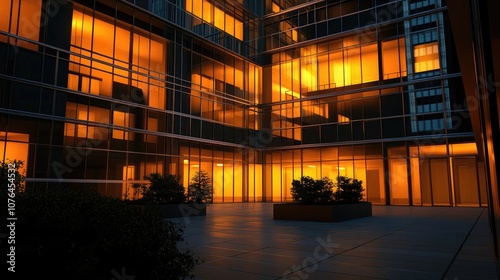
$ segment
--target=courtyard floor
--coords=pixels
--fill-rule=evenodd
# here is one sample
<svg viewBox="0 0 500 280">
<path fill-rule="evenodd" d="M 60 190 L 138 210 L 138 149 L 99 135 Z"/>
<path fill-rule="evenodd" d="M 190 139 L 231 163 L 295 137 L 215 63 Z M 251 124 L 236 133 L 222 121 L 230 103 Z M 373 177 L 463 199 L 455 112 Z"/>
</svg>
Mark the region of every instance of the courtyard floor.
<svg viewBox="0 0 500 280">
<path fill-rule="evenodd" d="M 491 234 L 488 223 L 487 208 L 373 206 L 373 217 L 333 223 L 272 220 L 272 203 L 233 203 L 209 205 L 206 217 L 195 217 L 170 219 L 185 224 L 184 241 L 178 248 L 190 249 L 205 261 L 194 270 L 195 279 L 229 279 L 233 280 L 258 279 L 445 279 L 452 280 L 475 279 L 498 279 L 494 264 Z"/>
</svg>

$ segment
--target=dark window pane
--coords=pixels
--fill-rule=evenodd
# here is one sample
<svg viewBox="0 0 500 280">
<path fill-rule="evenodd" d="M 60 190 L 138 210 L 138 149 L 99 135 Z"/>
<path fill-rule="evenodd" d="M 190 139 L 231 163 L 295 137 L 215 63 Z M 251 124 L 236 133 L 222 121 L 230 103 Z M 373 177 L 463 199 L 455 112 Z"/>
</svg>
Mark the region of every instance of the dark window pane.
<svg viewBox="0 0 500 280">
<path fill-rule="evenodd" d="M 403 118 L 396 118 L 394 119 L 386 119 L 382 120 L 383 124 L 383 136 L 384 138 L 388 138 L 403 137 L 404 135 L 404 123 Z"/>
</svg>

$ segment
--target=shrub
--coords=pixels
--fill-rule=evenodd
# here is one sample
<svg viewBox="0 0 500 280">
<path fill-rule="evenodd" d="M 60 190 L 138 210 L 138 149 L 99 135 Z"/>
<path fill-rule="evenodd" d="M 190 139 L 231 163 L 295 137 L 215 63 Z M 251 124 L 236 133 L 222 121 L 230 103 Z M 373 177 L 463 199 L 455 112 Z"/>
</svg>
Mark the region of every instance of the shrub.
<svg viewBox="0 0 500 280">
<path fill-rule="evenodd" d="M 189 201 L 199 203 L 210 203 L 212 200 L 212 194 L 213 190 L 208 173 L 205 171 L 201 170 L 196 172 L 192 179 L 191 183 L 188 187 L 188 197 Z"/>
<path fill-rule="evenodd" d="M 335 200 L 339 201 L 352 203 L 354 202 L 358 202 L 363 199 L 363 194 L 364 190 L 362 186 L 362 180 L 354 179 L 344 176 L 338 176 L 336 184 L 337 188 L 334 194 Z"/>
<path fill-rule="evenodd" d="M 182 236 L 183 230 L 179 225 L 164 220 L 155 212 L 149 212 L 125 205 L 123 201 L 101 196 L 96 193 L 89 193 L 66 189 L 47 193 L 28 191 L 17 196 L 16 212 L 18 219 L 16 226 L 16 274 L 36 273 L 36 279 L 112 279 L 124 273 L 129 277 L 124 279 L 162 279 L 183 279 L 190 277 L 193 267 L 201 261 L 194 257 L 191 251 L 182 252 L 177 249 L 177 243 L 183 240 Z"/>
<path fill-rule="evenodd" d="M 332 202 L 333 189 L 333 182 L 329 178 L 325 177 L 320 180 L 315 180 L 308 176 L 303 176 L 298 180 L 292 180 L 292 186 L 291 193 L 294 201 L 306 204 L 312 204 L 316 203 L 323 204 Z"/>
<path fill-rule="evenodd" d="M 142 195 L 141 201 L 151 203 L 167 203 L 176 204 L 186 202 L 185 188 L 180 182 L 180 177 L 177 175 L 173 175 L 169 174 L 165 176 L 158 173 L 153 173 L 143 177 L 151 182 L 148 184 L 134 184 L 133 187 L 135 189 Z"/>
</svg>

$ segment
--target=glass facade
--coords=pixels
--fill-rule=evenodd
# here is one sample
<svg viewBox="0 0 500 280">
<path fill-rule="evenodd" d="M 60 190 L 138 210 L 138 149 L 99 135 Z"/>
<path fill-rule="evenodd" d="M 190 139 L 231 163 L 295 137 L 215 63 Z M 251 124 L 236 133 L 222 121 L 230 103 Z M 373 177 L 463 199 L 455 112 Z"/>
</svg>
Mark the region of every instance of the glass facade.
<svg viewBox="0 0 500 280">
<path fill-rule="evenodd" d="M 270 202 L 291 201 L 291 181 L 305 175 L 317 178 L 344 175 L 363 180 L 366 200 L 379 204 L 431 206 L 485 206 L 487 202 L 483 162 L 479 160 L 467 108 L 474 106 L 465 97 L 455 53 L 450 46 L 446 7 L 442 1 L 277 1 L 187 1 L 182 0 L 148 1 L 73 1 L 65 3 L 49 0 L 8 0 L 7 9 L 0 11 L 0 159 L 20 159 L 26 162 L 27 186 L 37 188 L 72 186 L 97 190 L 105 195 L 123 198 L 131 194 L 130 184 L 143 182 L 143 176 L 154 172 L 180 175 L 185 187 L 197 170 L 207 171 L 214 185 L 214 202 Z"/>
</svg>

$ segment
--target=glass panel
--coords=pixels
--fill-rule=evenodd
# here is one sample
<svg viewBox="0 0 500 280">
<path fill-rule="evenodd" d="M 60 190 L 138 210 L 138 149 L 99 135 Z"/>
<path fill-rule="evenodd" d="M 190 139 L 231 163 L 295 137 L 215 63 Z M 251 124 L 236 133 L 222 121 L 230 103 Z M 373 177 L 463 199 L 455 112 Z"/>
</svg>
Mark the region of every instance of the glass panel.
<svg viewBox="0 0 500 280">
<path fill-rule="evenodd" d="M 360 54 L 360 50 L 357 46 L 356 48 L 351 48 L 344 52 L 345 58 L 344 64 L 345 82 L 345 86 L 350 85 L 357 84 L 361 83 L 361 67 Z"/>
<path fill-rule="evenodd" d="M 243 200 L 243 170 L 241 162 L 235 160 L 234 165 L 234 172 L 232 180 L 234 185 L 234 202 L 242 202 Z"/>
<path fill-rule="evenodd" d="M 366 190 L 365 193 L 367 201 L 369 201 L 375 204 L 386 204 L 385 198 L 384 177 L 384 171 L 383 160 L 382 159 L 378 160 L 366 160 L 366 180 L 363 185 Z"/>
<path fill-rule="evenodd" d="M 432 43 L 421 44 L 414 47 L 414 59 L 415 71 L 416 73 L 433 70 L 440 68 L 439 57 L 438 42 L 430 42 Z"/>
<path fill-rule="evenodd" d="M 224 171 L 223 178 L 224 201 L 225 202 L 234 202 L 234 185 L 233 187 L 234 179 L 234 167 L 233 162 L 229 161 L 225 161 L 223 167 Z"/>
<path fill-rule="evenodd" d="M 2 9 L 0 9 L 0 30 L 26 38 L 35 41 L 39 41 L 40 25 L 42 6 L 42 0 L 22 0 L 24 1 L 16 0 L 2 1 Z M 21 40 L 10 38 L 9 43 L 36 51 L 39 47 L 35 44 Z M 7 38 L 0 34 L 0 42 L 7 42 Z"/>
<path fill-rule="evenodd" d="M 282 182 L 283 186 L 282 193 L 282 201 L 285 202 L 290 202 L 292 201 L 291 190 L 291 186 L 293 178 L 293 164 L 289 163 L 283 165 L 282 176 Z"/>
<path fill-rule="evenodd" d="M 453 165 L 455 200 L 457 206 L 479 206 L 478 185 L 478 179 L 476 169 L 476 162 L 475 158 L 452 158 Z"/>
<path fill-rule="evenodd" d="M 365 190 L 365 192 L 363 194 L 363 200 L 367 200 L 366 186 L 367 184 L 367 173 L 365 164 L 365 160 L 355 160 L 354 163 L 354 174 L 353 178 L 355 178 L 362 181 L 362 185 Z"/>
<path fill-rule="evenodd" d="M 321 177 L 327 177 L 331 179 L 333 181 L 335 181 L 338 175 L 338 161 L 329 161 L 325 162 L 322 162 L 321 169 Z"/>
<path fill-rule="evenodd" d="M 213 176 L 212 181 L 213 179 L 214 198 L 214 202 L 222 202 L 223 200 L 223 182 L 224 168 L 224 164 L 220 161 L 215 161 L 213 167 Z"/>
<path fill-rule="evenodd" d="M 439 205 L 451 206 L 450 194 L 449 175 L 448 163 L 447 159 L 431 159 L 430 162 L 431 177 L 431 181 L 433 204 L 434 206 Z"/>
<path fill-rule="evenodd" d="M 421 189 L 420 182 L 420 162 L 419 158 L 415 157 L 411 157 L 410 160 L 411 175 L 412 193 L 413 205 L 422 205 Z"/>
<path fill-rule="evenodd" d="M 372 45 L 363 46 L 361 47 L 362 57 L 362 81 L 363 83 L 375 81 L 379 81 L 378 58 L 378 51 L 377 44 L 370 44 Z"/>
<path fill-rule="evenodd" d="M 408 192 L 408 176 L 406 158 L 398 158 L 394 159 L 388 159 L 389 167 L 389 180 L 391 195 L 391 205 L 409 205 Z"/>
<path fill-rule="evenodd" d="M 406 76 L 406 63 L 405 46 L 405 42 L 403 38 L 399 39 L 383 42 L 382 43 L 382 58 L 383 78 L 386 79 L 398 78 L 399 77 Z"/>
</svg>

